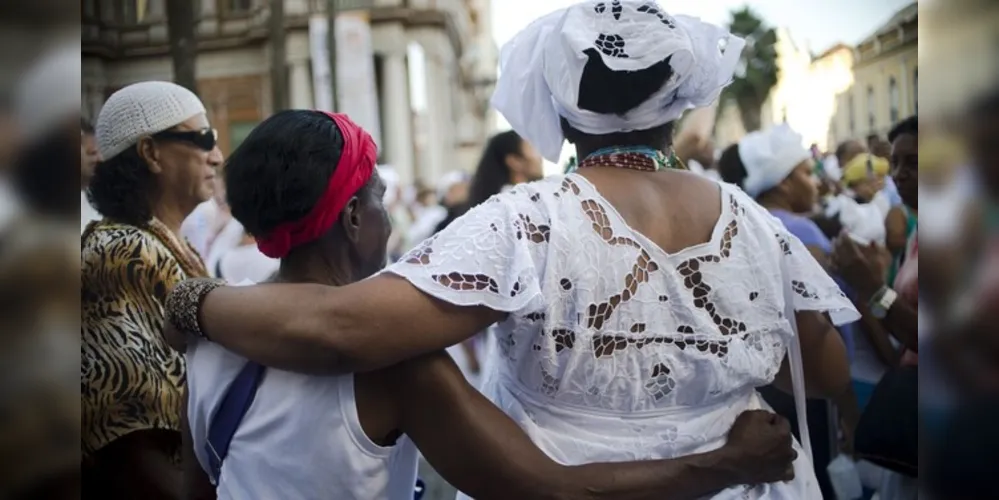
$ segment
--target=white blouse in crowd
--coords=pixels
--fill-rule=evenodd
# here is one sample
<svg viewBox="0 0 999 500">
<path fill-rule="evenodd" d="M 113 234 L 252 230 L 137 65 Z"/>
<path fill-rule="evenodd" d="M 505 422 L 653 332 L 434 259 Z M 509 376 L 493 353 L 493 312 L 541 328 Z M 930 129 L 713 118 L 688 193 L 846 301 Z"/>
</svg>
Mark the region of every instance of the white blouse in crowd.
<svg viewBox="0 0 999 500">
<path fill-rule="evenodd" d="M 891 209 L 890 201 L 884 192 L 879 192 L 870 203 L 859 203 L 847 194 L 841 194 L 831 200 L 826 207 L 825 215 L 838 217 L 845 231 L 856 241 L 862 244 L 876 243 L 883 246 L 886 242 L 887 236 L 885 221 Z"/>
<path fill-rule="evenodd" d="M 217 277 L 222 278 L 231 283 L 238 283 L 243 281 L 262 282 L 269 280 L 280 268 L 280 259 L 274 259 L 262 254 L 254 243 L 247 245 L 241 245 L 231 249 L 220 256 L 217 267 L 218 271 Z"/>
<path fill-rule="evenodd" d="M 207 257 L 211 240 L 219 229 L 216 221 L 220 218 L 221 211 L 215 200 L 211 199 L 198 205 L 192 213 L 186 218 L 182 224 L 181 231 L 182 236 L 194 247 L 202 258 Z"/>
<path fill-rule="evenodd" d="M 413 443 L 403 435 L 393 447 L 382 447 L 371 441 L 364 432 L 359 421 L 354 393 L 354 376 L 310 376 L 268 368 L 257 390 L 255 399 L 239 426 L 223 465 L 217 490 L 218 500 L 275 499 L 413 500 L 419 454 Z M 189 347 L 186 356 L 188 372 L 188 416 L 196 456 L 203 469 L 208 470 L 208 457 L 204 447 L 212 417 L 216 414 L 227 389 L 248 360 L 210 342 L 201 339 Z"/>
<path fill-rule="evenodd" d="M 432 296 L 455 305 L 483 305 L 510 315 L 492 329 L 499 348 L 483 374 L 483 393 L 513 418 L 550 457 L 563 464 L 677 457 L 721 448 L 734 419 L 745 410 L 767 407 L 755 389 L 774 381 L 794 331 L 784 312 L 787 300 L 798 310 L 828 311 L 836 324 L 858 319 L 855 309 L 805 247 L 782 224 L 735 187 L 720 185 L 721 215 L 710 241 L 670 255 L 632 228 L 583 176 L 569 174 L 515 187 L 477 207 L 387 269 Z M 820 498 L 813 468 L 796 442 L 799 453 L 794 482 L 727 488 L 713 499 L 788 499 Z"/>
</svg>

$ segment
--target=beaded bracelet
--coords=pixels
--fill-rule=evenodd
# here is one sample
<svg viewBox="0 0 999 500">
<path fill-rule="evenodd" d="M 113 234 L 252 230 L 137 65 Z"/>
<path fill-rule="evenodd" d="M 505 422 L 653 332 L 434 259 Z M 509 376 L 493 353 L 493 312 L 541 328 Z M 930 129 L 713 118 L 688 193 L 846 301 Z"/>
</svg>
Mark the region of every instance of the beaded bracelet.
<svg viewBox="0 0 999 500">
<path fill-rule="evenodd" d="M 201 306 L 206 296 L 213 290 L 227 284 L 225 280 L 210 278 L 196 278 L 183 281 L 176 285 L 167 298 L 166 303 L 166 317 L 173 327 L 181 331 L 191 333 L 202 338 L 207 338 L 200 325 L 199 314 Z"/>
</svg>

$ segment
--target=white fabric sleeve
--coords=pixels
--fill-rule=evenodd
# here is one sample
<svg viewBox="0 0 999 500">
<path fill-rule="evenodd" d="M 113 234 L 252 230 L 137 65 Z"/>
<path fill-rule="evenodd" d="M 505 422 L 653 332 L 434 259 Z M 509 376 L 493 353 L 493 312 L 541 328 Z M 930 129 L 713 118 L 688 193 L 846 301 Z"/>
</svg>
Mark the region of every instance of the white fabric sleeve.
<svg viewBox="0 0 999 500">
<path fill-rule="evenodd" d="M 496 196 L 457 219 L 441 232 L 423 242 L 386 270 L 407 280 L 422 291 L 438 299 L 460 306 L 482 305 L 501 312 L 517 313 L 541 297 L 540 279 L 533 254 L 539 250 L 538 245 L 547 245 L 549 228 L 536 204 L 530 203 L 518 212 L 518 195 L 508 193 Z"/>
<path fill-rule="evenodd" d="M 782 279 L 789 284 L 792 297 L 786 299 L 792 300 L 795 311 L 816 311 L 828 313 L 834 325 L 838 326 L 854 322 L 860 319 L 860 315 L 849 298 L 845 295 L 839 286 L 816 260 L 802 242 L 775 219 L 775 228 L 782 255 Z"/>
</svg>

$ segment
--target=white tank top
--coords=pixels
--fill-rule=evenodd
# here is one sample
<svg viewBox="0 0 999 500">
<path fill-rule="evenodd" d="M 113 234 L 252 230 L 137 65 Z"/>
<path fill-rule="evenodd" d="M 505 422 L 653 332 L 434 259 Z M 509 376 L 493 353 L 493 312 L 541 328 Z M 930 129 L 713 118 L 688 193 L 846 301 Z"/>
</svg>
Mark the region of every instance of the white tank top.
<svg viewBox="0 0 999 500">
<path fill-rule="evenodd" d="M 307 376 L 269 368 L 262 379 L 255 398 L 234 436 L 223 465 L 217 491 L 219 499 L 283 498 L 301 500 L 344 499 L 368 500 L 372 499 L 413 500 L 419 452 L 405 435 L 393 447 L 380 447 L 367 438 L 360 425 L 355 403 L 353 375 L 330 377 Z M 210 423 L 227 389 L 247 360 L 207 341 L 199 341 L 188 348 L 187 356 L 189 397 L 188 415 L 196 455 L 203 469 L 208 470 L 207 455 L 204 448 Z"/>
</svg>

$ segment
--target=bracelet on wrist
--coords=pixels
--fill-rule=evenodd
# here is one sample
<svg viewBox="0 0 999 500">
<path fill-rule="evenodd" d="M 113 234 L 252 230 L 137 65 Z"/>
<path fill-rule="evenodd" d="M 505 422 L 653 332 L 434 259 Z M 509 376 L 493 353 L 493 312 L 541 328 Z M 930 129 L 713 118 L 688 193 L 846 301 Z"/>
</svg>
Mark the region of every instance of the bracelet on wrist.
<svg viewBox="0 0 999 500">
<path fill-rule="evenodd" d="M 172 326 L 178 330 L 191 333 L 199 337 L 208 339 L 201 327 L 199 319 L 200 308 L 206 296 L 215 289 L 226 285 L 225 280 L 210 278 L 195 278 L 183 281 L 176 285 L 169 295 L 166 302 L 166 317 Z"/>
</svg>

